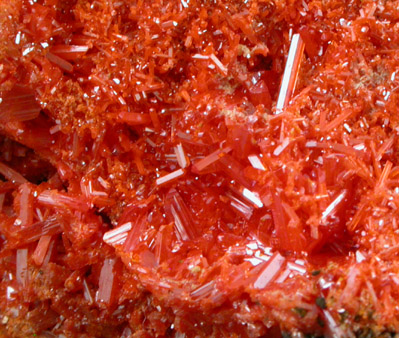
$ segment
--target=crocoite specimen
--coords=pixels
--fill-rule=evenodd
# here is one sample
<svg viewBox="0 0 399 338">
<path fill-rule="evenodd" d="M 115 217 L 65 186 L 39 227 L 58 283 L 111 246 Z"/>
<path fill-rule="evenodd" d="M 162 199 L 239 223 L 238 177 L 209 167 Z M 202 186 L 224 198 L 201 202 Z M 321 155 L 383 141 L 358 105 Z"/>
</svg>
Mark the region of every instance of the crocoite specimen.
<svg viewBox="0 0 399 338">
<path fill-rule="evenodd" d="M 206 337 L 386 337 L 399 332 L 399 89 L 399 9 L 397 1 L 297 1 L 95 0 L 40 0 L 36 1 L 0 0 L 0 335 L 7 337 Z"/>
</svg>

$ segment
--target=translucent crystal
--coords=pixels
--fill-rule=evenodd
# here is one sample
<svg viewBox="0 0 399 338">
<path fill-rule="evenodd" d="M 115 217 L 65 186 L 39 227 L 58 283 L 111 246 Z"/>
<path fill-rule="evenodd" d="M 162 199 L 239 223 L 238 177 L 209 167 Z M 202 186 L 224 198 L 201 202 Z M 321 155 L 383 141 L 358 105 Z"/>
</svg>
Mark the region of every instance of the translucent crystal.
<svg viewBox="0 0 399 338">
<path fill-rule="evenodd" d="M 171 189 L 168 193 L 166 197 L 165 204 L 164 208 L 168 216 L 174 223 L 176 229 L 176 233 L 178 237 L 183 241 L 191 240 L 196 238 L 196 234 L 197 232 L 194 224 L 193 217 L 180 194 L 174 189 Z"/>
<path fill-rule="evenodd" d="M 279 94 L 276 105 L 276 113 L 281 113 L 288 104 L 291 99 L 293 92 L 294 92 L 299 70 L 304 49 L 304 44 L 300 34 L 293 34 L 289 51 L 282 80 Z"/>
<path fill-rule="evenodd" d="M 116 261 L 114 258 L 106 258 L 102 266 L 99 279 L 99 286 L 98 290 L 96 294 L 96 302 L 102 303 L 109 304 L 113 301 L 113 296 L 115 292 L 114 288 L 115 276 L 114 265 L 115 267 Z"/>
<path fill-rule="evenodd" d="M 49 248 L 52 237 L 48 235 L 43 235 L 45 236 L 41 236 L 34 252 L 32 256 L 32 260 L 34 261 L 36 265 L 40 266 L 43 264 L 44 260 Z"/>
<path fill-rule="evenodd" d="M 18 249 L 16 252 L 16 278 L 18 283 L 23 287 L 27 287 L 28 283 L 28 249 Z"/>
<path fill-rule="evenodd" d="M 0 102 L 0 121 L 27 121 L 32 120 L 38 117 L 41 109 L 35 98 L 34 92 L 25 87 L 15 86 L 11 92 L 3 98 Z"/>
<path fill-rule="evenodd" d="M 20 184 L 26 183 L 27 181 L 23 176 L 16 171 L 9 167 L 3 163 L 0 162 L 0 173 L 7 179 L 12 182 Z"/>
<path fill-rule="evenodd" d="M 266 263 L 264 263 L 264 267 L 257 278 L 254 283 L 254 288 L 259 289 L 264 289 L 281 271 L 282 266 L 285 262 L 285 258 L 278 253 L 275 253 L 271 259 Z"/>
</svg>

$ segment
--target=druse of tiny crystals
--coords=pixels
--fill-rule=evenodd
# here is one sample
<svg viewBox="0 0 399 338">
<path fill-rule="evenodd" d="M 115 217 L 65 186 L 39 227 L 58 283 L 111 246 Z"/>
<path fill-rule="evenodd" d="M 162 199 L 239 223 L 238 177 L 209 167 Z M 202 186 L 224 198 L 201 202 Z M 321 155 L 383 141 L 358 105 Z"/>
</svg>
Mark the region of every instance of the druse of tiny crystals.
<svg viewBox="0 0 399 338">
<path fill-rule="evenodd" d="M 188 0 L 88 0 L 40 0 L 36 1 L 0 0 L 0 336 L 11 337 L 335 337 L 386 337 L 399 332 L 399 113 L 399 8 L 396 1 Z"/>
</svg>

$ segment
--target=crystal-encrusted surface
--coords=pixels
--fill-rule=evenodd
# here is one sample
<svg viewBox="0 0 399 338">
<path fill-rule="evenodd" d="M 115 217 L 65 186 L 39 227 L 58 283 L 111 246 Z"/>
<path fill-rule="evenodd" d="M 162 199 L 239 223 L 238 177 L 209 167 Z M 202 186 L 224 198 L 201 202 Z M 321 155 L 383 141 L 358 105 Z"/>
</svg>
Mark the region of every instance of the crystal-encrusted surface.
<svg viewBox="0 0 399 338">
<path fill-rule="evenodd" d="M 399 332 L 399 259 L 398 210 L 399 206 L 398 84 L 399 16 L 397 1 L 225 1 L 170 0 L 139 1 L 34 1 L 0 1 L 0 337 L 266 337 L 377 337 Z"/>
</svg>

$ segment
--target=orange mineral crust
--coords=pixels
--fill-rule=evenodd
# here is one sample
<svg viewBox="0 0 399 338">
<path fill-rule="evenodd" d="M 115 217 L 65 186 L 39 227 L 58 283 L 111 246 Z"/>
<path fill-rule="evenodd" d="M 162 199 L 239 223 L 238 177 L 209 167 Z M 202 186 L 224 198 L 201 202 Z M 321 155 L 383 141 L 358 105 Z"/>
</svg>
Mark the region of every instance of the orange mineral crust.
<svg viewBox="0 0 399 338">
<path fill-rule="evenodd" d="M 0 0 L 0 337 L 179 337 L 324 338 L 396 337 L 399 332 L 399 13 L 398 0 L 373 1 L 213 0 Z"/>
</svg>

